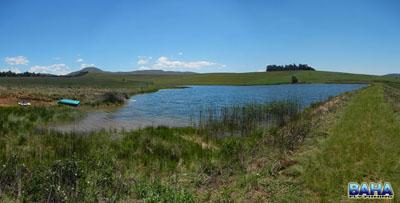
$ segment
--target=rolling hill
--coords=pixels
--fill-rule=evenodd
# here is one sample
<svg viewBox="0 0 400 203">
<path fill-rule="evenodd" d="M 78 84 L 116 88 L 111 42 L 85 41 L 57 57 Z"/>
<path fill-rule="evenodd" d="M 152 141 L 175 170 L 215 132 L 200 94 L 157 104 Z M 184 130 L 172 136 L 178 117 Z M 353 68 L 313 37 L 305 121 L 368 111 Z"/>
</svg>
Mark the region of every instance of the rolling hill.
<svg viewBox="0 0 400 203">
<path fill-rule="evenodd" d="M 87 67 L 78 71 L 72 72 L 66 75 L 67 76 L 80 76 L 84 75 L 88 73 L 103 73 L 119 75 L 176 75 L 197 74 L 194 72 L 186 72 L 174 71 L 154 70 L 140 70 L 125 72 L 114 72 L 104 71 L 96 67 Z"/>
</svg>

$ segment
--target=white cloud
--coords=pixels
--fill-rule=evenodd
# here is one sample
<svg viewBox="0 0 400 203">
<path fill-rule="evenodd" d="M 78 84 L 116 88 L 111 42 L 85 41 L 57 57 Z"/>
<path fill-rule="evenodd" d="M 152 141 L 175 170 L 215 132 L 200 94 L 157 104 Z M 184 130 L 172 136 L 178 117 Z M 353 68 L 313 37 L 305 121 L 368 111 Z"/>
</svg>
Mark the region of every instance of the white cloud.
<svg viewBox="0 0 400 203">
<path fill-rule="evenodd" d="M 6 72 L 10 71 L 16 73 L 21 73 L 20 69 L 19 69 L 15 67 L 10 67 L 12 68 L 6 68 L 0 69 L 0 72 Z"/>
<path fill-rule="evenodd" d="M 226 65 L 204 60 L 194 61 L 187 61 L 171 59 L 165 56 L 161 56 L 157 59 L 152 61 L 152 57 L 144 56 L 138 56 L 137 67 L 138 70 L 150 70 L 148 69 L 155 70 L 178 71 L 194 71 L 194 70 L 198 71 L 202 69 L 203 68 L 210 67 L 217 68 L 226 67 Z M 179 52 L 178 55 L 182 56 L 184 52 Z"/>
<path fill-rule="evenodd" d="M 29 59 L 28 61 L 27 57 L 23 56 L 17 56 L 13 57 L 5 57 L 4 61 L 9 65 L 25 65 L 29 63 Z"/>
<path fill-rule="evenodd" d="M 138 56 L 138 58 L 137 65 L 142 66 L 149 64 L 151 59 L 153 58 L 150 56 Z"/>
<path fill-rule="evenodd" d="M 139 69 L 137 70 L 148 70 L 152 68 L 145 66 L 141 66 L 137 68 Z"/>
<path fill-rule="evenodd" d="M 197 70 L 201 68 L 214 66 L 215 67 L 220 67 L 223 65 L 214 62 L 206 61 L 187 61 L 171 60 L 164 56 L 160 56 L 152 66 L 152 69 L 156 69 L 175 70 L 195 69 Z"/>
<path fill-rule="evenodd" d="M 139 59 L 137 62 L 138 65 L 144 65 L 148 64 L 149 61 L 146 59 Z"/>
<path fill-rule="evenodd" d="M 81 68 L 91 67 L 95 67 L 95 64 L 93 64 L 85 62 L 86 61 L 82 58 L 78 58 L 76 61 L 76 63 L 80 63 L 80 68 L 83 69 Z"/>
<path fill-rule="evenodd" d="M 41 66 L 35 65 L 37 66 L 32 66 L 29 71 L 30 72 L 41 73 L 59 75 L 64 75 L 69 73 L 70 72 L 71 72 L 70 68 L 65 64 L 54 64 L 46 66 Z"/>
<path fill-rule="evenodd" d="M 83 63 L 79 66 L 82 68 L 91 67 L 95 67 L 95 64 L 91 64 Z"/>
</svg>

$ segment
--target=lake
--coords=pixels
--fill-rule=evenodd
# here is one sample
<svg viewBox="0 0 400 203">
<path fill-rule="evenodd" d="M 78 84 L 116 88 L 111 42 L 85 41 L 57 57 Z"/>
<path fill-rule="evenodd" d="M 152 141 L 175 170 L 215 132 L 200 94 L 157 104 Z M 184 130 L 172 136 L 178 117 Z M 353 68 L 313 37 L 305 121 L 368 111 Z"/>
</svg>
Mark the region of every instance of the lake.
<svg viewBox="0 0 400 203">
<path fill-rule="evenodd" d="M 290 100 L 296 99 L 304 108 L 312 103 L 326 100 L 332 96 L 336 96 L 342 93 L 355 90 L 367 86 L 364 84 L 299 84 L 293 85 L 287 84 L 285 85 L 236 86 L 188 86 L 187 88 L 163 89 L 156 92 L 137 95 L 131 97 L 124 106 L 114 111 L 107 112 L 103 111 L 91 112 L 84 118 L 68 124 L 57 126 L 57 129 L 61 131 L 90 131 L 104 129 L 135 129 L 150 126 L 164 125 L 171 126 L 184 126 L 191 125 L 200 111 L 210 107 L 215 108 L 232 105 L 242 105 L 250 103 L 266 103 L 275 101 Z"/>
</svg>

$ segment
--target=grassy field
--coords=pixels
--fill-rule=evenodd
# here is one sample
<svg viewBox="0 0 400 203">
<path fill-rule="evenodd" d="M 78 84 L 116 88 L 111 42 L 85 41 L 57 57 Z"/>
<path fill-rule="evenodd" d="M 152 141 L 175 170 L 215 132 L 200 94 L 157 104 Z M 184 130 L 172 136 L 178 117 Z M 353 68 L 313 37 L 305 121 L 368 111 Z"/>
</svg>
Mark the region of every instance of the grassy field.
<svg viewBox="0 0 400 203">
<path fill-rule="evenodd" d="M 44 77 L 34 78 L 4 77 L 0 78 L 0 86 L 5 87 L 16 87 L 23 88 L 46 87 L 73 88 L 130 88 L 145 87 L 153 85 L 165 86 L 180 85 L 258 85 L 291 83 L 291 76 L 295 76 L 303 83 L 360 83 L 383 82 L 391 81 L 392 82 L 400 82 L 400 80 L 394 77 L 388 77 L 345 73 L 317 71 L 285 71 L 283 72 L 262 72 L 240 73 L 217 73 L 195 74 L 171 75 L 139 75 L 100 73 L 89 73 L 85 75 L 77 77 Z"/>
<path fill-rule="evenodd" d="M 395 193 L 400 189 L 399 163 L 400 127 L 399 113 L 400 97 L 400 85 L 392 78 L 324 72 L 282 72 L 278 73 L 209 74 L 173 76 L 131 76 L 92 74 L 74 78 L 0 78 L 2 96 L 20 91 L 20 96 L 35 94 L 32 98 L 45 96 L 52 99 L 73 95 L 78 99 L 89 100 L 108 92 L 131 94 L 177 85 L 213 84 L 226 85 L 244 85 L 289 83 L 294 73 L 304 83 L 325 83 L 334 82 L 345 83 L 358 82 L 373 83 L 368 88 L 336 97 L 326 102 L 315 104 L 301 112 L 286 103 L 277 103 L 241 108 L 235 107 L 224 109 L 223 120 L 207 120 L 198 128 L 189 127 L 185 128 L 152 127 L 131 131 L 104 131 L 89 133 L 62 133 L 50 130 L 45 127 L 51 123 L 71 121 L 82 115 L 82 110 L 57 106 L 34 106 L 30 108 L 21 108 L 16 106 L 0 107 L 0 201 L 54 202 L 133 201 L 160 202 L 317 202 L 346 200 L 345 194 L 348 181 L 390 181 L 394 187 Z M 262 125 L 266 117 L 276 119 L 272 124 Z M 243 120 L 229 119 L 240 113 Z M 236 125 L 237 121 L 246 124 Z M 293 112 L 288 115 L 281 112 Z"/>
<path fill-rule="evenodd" d="M 307 83 L 354 83 L 359 82 L 365 83 L 389 81 L 398 82 L 400 80 L 392 77 L 388 77 L 354 74 L 333 72 L 313 71 L 288 71 L 286 72 L 264 72 L 242 73 L 215 73 L 201 74 L 179 75 L 128 75 L 124 76 L 100 73 L 92 73 L 83 77 L 92 78 L 107 78 L 110 80 L 121 80 L 121 78 L 125 78 L 126 80 L 148 82 L 157 85 L 254 85 L 277 84 L 291 83 L 291 78 L 294 74 L 298 78 L 300 82 Z"/>
<path fill-rule="evenodd" d="M 161 88 L 168 88 L 177 86 L 192 85 L 265 85 L 291 83 L 292 76 L 296 76 L 301 83 L 359 83 L 390 82 L 399 83 L 400 79 L 392 77 L 388 77 L 320 71 L 288 71 L 284 72 L 224 73 L 195 74 L 177 75 L 128 75 L 104 73 L 89 73 L 85 75 L 77 77 L 44 77 L 34 78 L 4 77 L 0 78 L 0 106 L 16 105 L 18 100 L 30 100 L 33 104 L 44 105 L 54 104 L 59 98 L 69 98 L 81 100 L 82 104 L 90 106 L 98 106 L 104 103 L 109 104 L 109 102 L 104 102 L 104 95 L 112 93 L 121 97 L 127 97 L 134 94 L 155 91 Z"/>
<path fill-rule="evenodd" d="M 0 78 L 0 105 L 16 105 L 18 100 L 27 100 L 31 101 L 33 105 L 54 105 L 58 99 L 64 98 L 79 99 L 83 105 L 95 106 L 104 103 L 104 97 L 108 94 L 113 94 L 123 98 L 135 94 L 146 92 L 156 91 L 159 87 L 152 84 L 152 82 L 134 81 L 129 79 L 121 78 L 95 77 L 89 76 L 85 76 L 81 77 L 49 77 L 31 78 L 6 77 Z"/>
</svg>

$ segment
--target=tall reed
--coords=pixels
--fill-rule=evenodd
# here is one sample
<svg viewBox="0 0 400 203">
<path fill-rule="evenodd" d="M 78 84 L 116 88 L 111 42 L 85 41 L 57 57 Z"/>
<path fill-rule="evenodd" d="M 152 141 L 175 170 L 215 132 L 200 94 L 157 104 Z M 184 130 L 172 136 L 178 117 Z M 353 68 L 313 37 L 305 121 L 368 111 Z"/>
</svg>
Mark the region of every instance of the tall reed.
<svg viewBox="0 0 400 203">
<path fill-rule="evenodd" d="M 204 110 L 201 110 L 198 116 L 197 122 L 194 123 L 197 128 L 204 133 L 214 136 L 235 136 L 233 135 L 245 136 L 251 134 L 258 129 L 271 127 L 273 126 L 282 127 L 292 118 L 300 113 L 301 106 L 298 100 L 287 100 L 285 101 L 280 101 L 263 104 L 251 103 L 243 106 L 237 105 L 229 106 L 225 106 L 221 108 L 209 107 Z"/>
</svg>

